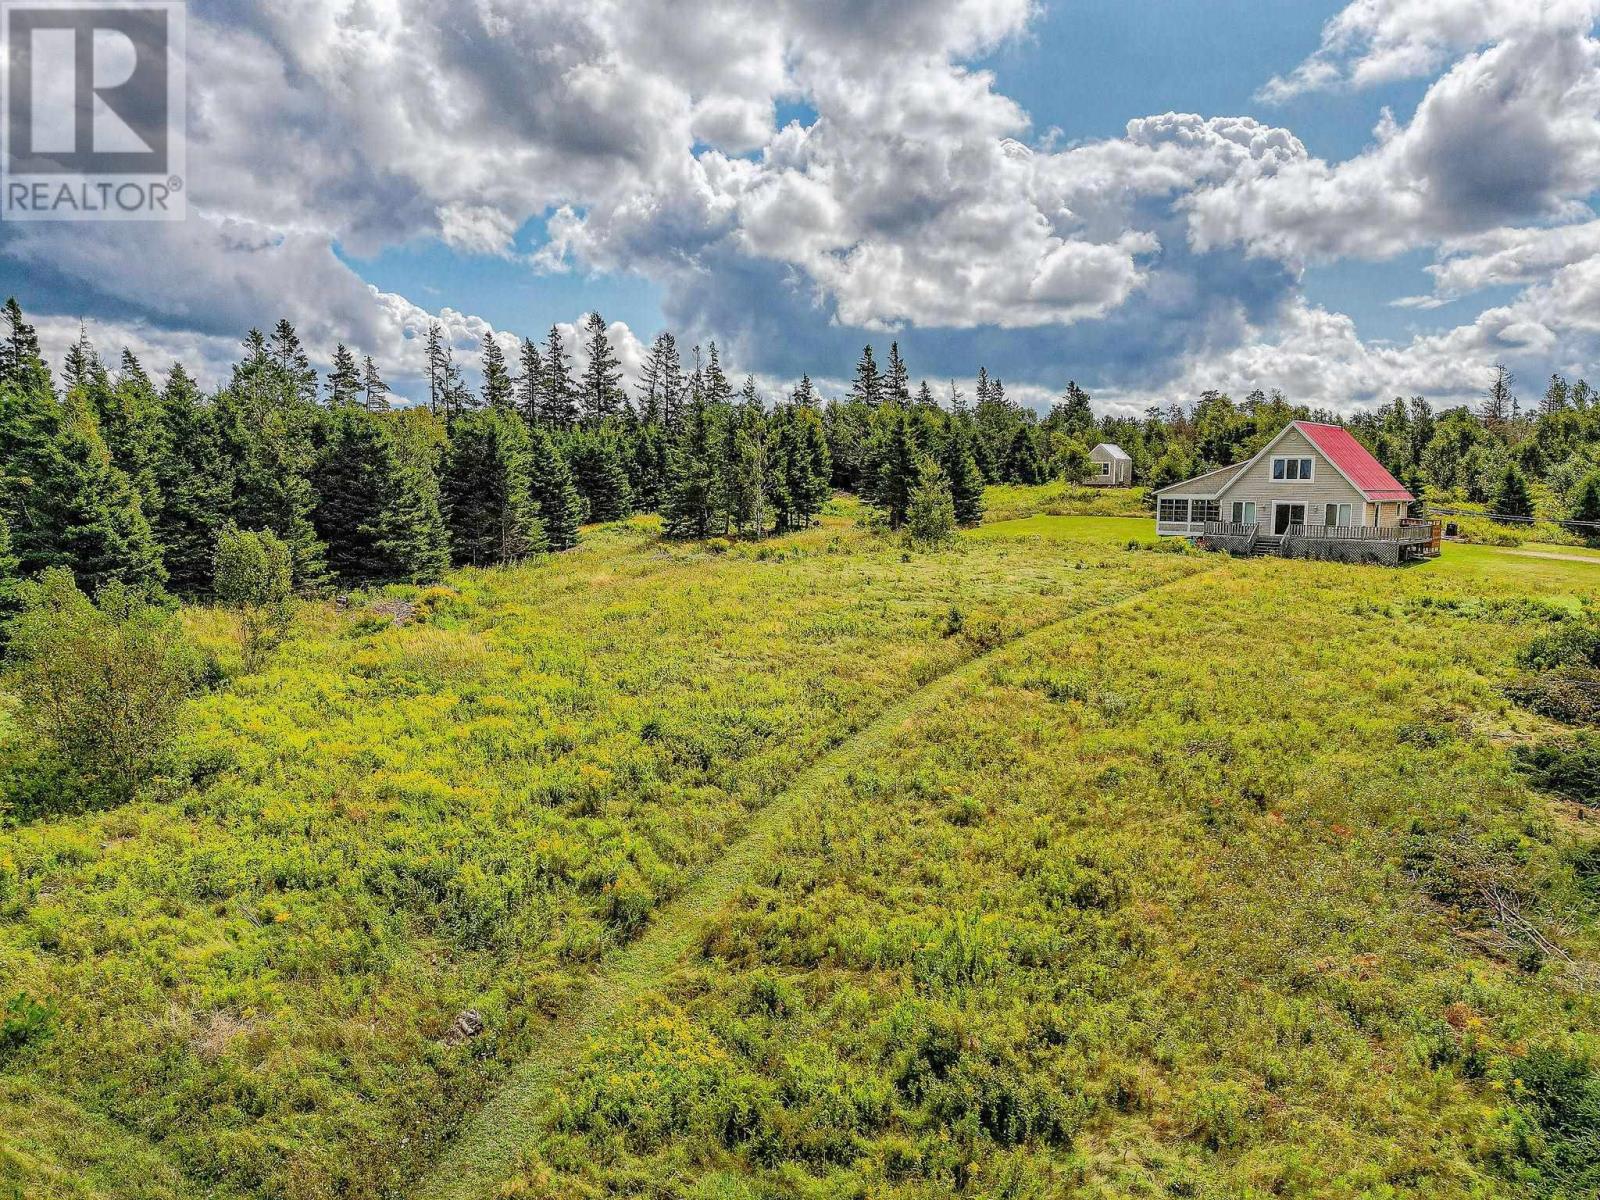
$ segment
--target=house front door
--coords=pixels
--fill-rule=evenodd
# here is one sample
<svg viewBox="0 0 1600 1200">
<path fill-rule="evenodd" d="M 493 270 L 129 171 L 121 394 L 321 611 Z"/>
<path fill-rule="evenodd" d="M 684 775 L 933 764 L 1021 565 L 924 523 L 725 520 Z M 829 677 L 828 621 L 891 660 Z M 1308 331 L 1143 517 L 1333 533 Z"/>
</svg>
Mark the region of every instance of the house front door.
<svg viewBox="0 0 1600 1200">
<path fill-rule="evenodd" d="M 1306 506 L 1302 503 L 1291 503 L 1277 502 L 1274 506 L 1274 533 L 1279 536 L 1286 534 L 1291 525 L 1304 525 L 1306 518 Z"/>
</svg>

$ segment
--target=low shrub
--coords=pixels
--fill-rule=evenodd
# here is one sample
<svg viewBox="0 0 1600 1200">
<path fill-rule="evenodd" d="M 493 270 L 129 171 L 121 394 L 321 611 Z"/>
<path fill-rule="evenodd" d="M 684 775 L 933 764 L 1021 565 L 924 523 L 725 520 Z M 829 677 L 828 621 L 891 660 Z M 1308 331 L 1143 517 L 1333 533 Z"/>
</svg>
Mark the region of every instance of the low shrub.
<svg viewBox="0 0 1600 1200">
<path fill-rule="evenodd" d="M 20 700 L 16 719 L 34 735 L 46 769 L 63 772 L 89 792 L 111 800 L 124 800 L 153 778 L 166 761 L 177 739 L 182 701 L 195 690 L 204 672 L 201 658 L 185 639 L 177 614 L 119 584 L 108 585 L 92 603 L 66 570 L 52 569 L 23 588 L 23 609 L 11 626 L 14 689 Z"/>
</svg>

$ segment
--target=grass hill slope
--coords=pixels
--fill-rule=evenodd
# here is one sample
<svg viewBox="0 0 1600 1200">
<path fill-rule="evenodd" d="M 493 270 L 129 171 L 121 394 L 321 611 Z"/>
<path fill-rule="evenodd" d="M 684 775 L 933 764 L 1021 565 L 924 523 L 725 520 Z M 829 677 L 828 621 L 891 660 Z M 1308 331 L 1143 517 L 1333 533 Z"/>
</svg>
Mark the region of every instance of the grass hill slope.
<svg viewBox="0 0 1600 1200">
<path fill-rule="evenodd" d="M 1148 526 L 1109 518 L 1040 517 L 986 526 L 949 552 L 920 555 L 843 527 L 731 552 L 663 545 L 644 524 L 606 531 L 576 555 L 510 572 L 464 573 L 422 595 L 404 627 L 359 605 L 310 618 L 269 670 L 195 704 L 189 778 L 122 810 L 21 824 L 0 834 L 0 976 L 50 1009 L 50 1036 L 8 1046 L 0 1102 L 0 1179 L 29 1196 L 843 1196 L 1039 1195 L 1570 1196 L 1593 1194 L 1600 1092 L 1595 991 L 1600 857 L 1575 805 L 1531 790 L 1516 751 L 1576 736 L 1508 701 L 1521 647 L 1582 613 L 1600 567 L 1468 546 L 1408 571 L 1130 551 Z M 452 1046 L 449 1024 L 467 1007 L 483 1016 L 484 1033 Z M 148 1159 L 137 1191 L 114 1167 Z"/>
</svg>

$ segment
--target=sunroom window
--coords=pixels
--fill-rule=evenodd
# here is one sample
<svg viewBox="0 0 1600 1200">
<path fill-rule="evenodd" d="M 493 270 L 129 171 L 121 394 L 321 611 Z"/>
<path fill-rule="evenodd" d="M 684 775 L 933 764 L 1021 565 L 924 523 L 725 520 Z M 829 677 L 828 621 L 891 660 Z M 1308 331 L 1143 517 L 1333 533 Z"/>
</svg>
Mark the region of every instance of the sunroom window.
<svg viewBox="0 0 1600 1200">
<path fill-rule="evenodd" d="M 1164 524 L 1186 524 L 1189 519 L 1189 501 L 1185 499 L 1176 499 L 1162 498 L 1159 503 L 1159 523 Z"/>
</svg>

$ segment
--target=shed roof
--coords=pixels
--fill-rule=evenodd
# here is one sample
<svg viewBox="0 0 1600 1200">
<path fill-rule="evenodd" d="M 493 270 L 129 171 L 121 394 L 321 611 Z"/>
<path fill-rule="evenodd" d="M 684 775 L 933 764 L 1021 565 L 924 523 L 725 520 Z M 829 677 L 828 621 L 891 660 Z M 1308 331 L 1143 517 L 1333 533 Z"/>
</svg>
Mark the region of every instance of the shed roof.
<svg viewBox="0 0 1600 1200">
<path fill-rule="evenodd" d="M 1117 444 L 1101 443 L 1094 447 L 1091 453 L 1104 452 L 1112 459 L 1125 461 L 1130 460 L 1130 456 Z"/>
</svg>

